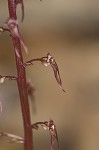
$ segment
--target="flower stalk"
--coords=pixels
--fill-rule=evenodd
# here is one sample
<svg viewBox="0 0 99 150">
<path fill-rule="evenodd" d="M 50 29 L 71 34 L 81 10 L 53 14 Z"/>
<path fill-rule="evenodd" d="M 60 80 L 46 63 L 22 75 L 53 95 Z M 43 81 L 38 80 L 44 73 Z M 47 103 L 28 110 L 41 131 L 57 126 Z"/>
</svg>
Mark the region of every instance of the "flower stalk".
<svg viewBox="0 0 99 150">
<path fill-rule="evenodd" d="M 17 75 L 15 76 L 4 75 L 0 75 L 0 84 L 1 84 L 7 80 L 14 80 L 17 82 L 17 86 L 18 88 L 22 114 L 23 122 L 24 133 L 24 137 L 22 137 L 6 132 L 0 131 L 0 137 L 3 136 L 10 138 L 10 142 L 13 143 L 13 142 L 20 143 L 24 144 L 24 150 L 34 150 L 33 145 L 33 129 L 34 129 L 38 130 L 40 125 L 44 129 L 49 131 L 51 139 L 50 146 L 50 150 L 53 150 L 55 141 L 57 142 L 58 148 L 59 149 L 58 135 L 57 134 L 56 125 L 55 125 L 53 120 L 46 121 L 42 122 L 31 123 L 31 120 L 29 102 L 28 98 L 29 96 L 30 100 L 34 101 L 34 97 L 33 93 L 35 90 L 34 86 L 33 85 L 29 79 L 27 82 L 26 77 L 26 70 L 25 72 L 26 67 L 32 65 L 35 61 L 39 61 L 43 65 L 46 67 L 49 66 L 51 66 L 52 70 L 53 70 L 54 76 L 59 86 L 62 90 L 64 93 L 65 91 L 63 88 L 59 70 L 58 66 L 54 57 L 49 53 L 44 57 L 39 58 L 35 58 L 28 61 L 24 63 L 23 58 L 22 52 L 22 48 L 24 49 L 26 53 L 28 53 L 28 49 L 20 33 L 19 27 L 17 19 L 17 15 L 16 10 L 18 4 L 21 4 L 22 14 L 22 22 L 24 18 L 24 1 L 22 0 L 8 0 L 8 3 L 9 17 L 5 23 L 5 26 L 7 27 L 0 27 L 0 34 L 4 33 L 6 31 L 8 32 L 12 40 L 14 51 L 15 56 L 16 64 Z M 0 98 L 0 115 L 2 112 L 2 102 Z M 35 107 L 32 109 L 35 110 Z"/>
<path fill-rule="evenodd" d="M 25 67 L 23 65 L 23 59 L 21 46 L 20 37 L 15 34 L 11 34 L 12 39 L 13 43 L 14 51 L 16 60 L 17 76 L 17 83 L 19 92 L 21 107 L 23 120 L 24 130 L 24 150 L 33 150 L 33 138 L 31 124 L 30 116 L 30 112 L 28 98 L 27 86 L 26 82 L 26 78 Z M 15 3 L 19 1 L 12 0 L 8 0 L 9 17 L 11 19 L 14 21 L 18 20 L 17 19 L 16 8 L 17 4 L 18 3 Z M 13 32 L 14 26 L 16 24 L 12 23 L 14 24 L 10 24 L 10 30 L 12 30 Z M 15 26 L 19 34 L 19 27 L 17 23 L 17 26 Z M 20 2 L 21 4 L 21 1 Z"/>
</svg>

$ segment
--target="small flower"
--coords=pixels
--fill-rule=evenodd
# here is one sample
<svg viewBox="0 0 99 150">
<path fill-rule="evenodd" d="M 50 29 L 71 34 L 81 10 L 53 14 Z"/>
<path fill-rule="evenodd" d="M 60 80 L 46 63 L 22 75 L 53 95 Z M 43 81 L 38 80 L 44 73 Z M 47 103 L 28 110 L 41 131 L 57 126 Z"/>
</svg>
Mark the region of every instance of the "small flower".
<svg viewBox="0 0 99 150">
<path fill-rule="evenodd" d="M 33 128 L 37 130 L 39 129 L 39 125 L 41 125 L 42 126 L 44 130 L 49 130 L 51 138 L 51 143 L 50 150 L 53 150 L 53 148 L 55 140 L 56 140 L 58 144 L 58 149 L 59 147 L 59 145 L 57 132 L 56 127 L 53 121 L 54 120 L 49 120 L 51 121 L 39 122 L 35 123 L 32 125 L 32 129 Z"/>
<path fill-rule="evenodd" d="M 18 21 L 14 19 L 11 19 L 11 18 L 7 20 L 5 24 L 7 26 L 10 33 L 12 37 L 17 38 L 19 38 L 20 42 L 24 49 L 27 55 L 28 53 L 28 49 L 22 37 L 19 32 L 18 25 Z M 19 57 L 20 57 L 20 56 L 16 47 L 16 43 L 14 43 L 16 55 Z"/>
<path fill-rule="evenodd" d="M 42 64 L 46 66 L 51 65 L 52 68 L 54 72 L 54 76 L 55 76 L 57 82 L 62 90 L 65 92 L 65 91 L 62 87 L 62 83 L 60 75 L 58 66 L 54 58 L 54 56 L 53 58 L 49 52 L 47 55 L 47 57 L 42 57 L 41 60 Z"/>
<path fill-rule="evenodd" d="M 22 137 L 12 134 L 6 132 L 2 132 L 1 130 L 0 135 L 1 136 L 5 136 L 11 139 L 10 140 L 9 142 L 12 143 L 12 142 L 19 143 L 23 144 L 24 143 L 24 139 Z"/>
<path fill-rule="evenodd" d="M 0 75 L 0 83 L 4 83 L 5 80 L 17 80 L 17 77 L 13 76 L 4 76 Z"/>
<path fill-rule="evenodd" d="M 54 120 L 49 120 L 51 121 L 45 122 L 45 123 L 49 130 L 51 138 L 51 146 L 50 150 L 53 150 L 53 148 L 55 140 L 56 140 L 58 144 L 58 148 L 59 146 L 58 137 L 56 127 L 53 121 Z"/>
<path fill-rule="evenodd" d="M 43 65 L 47 67 L 48 66 L 50 65 L 52 67 L 54 74 L 55 77 L 57 82 L 62 90 L 65 92 L 65 91 L 62 86 L 62 83 L 60 75 L 58 66 L 54 58 L 54 56 L 53 58 L 49 52 L 46 57 L 39 58 L 33 59 L 29 61 L 27 61 L 24 65 L 25 67 L 30 65 L 33 64 L 34 61 L 40 61 Z"/>
</svg>

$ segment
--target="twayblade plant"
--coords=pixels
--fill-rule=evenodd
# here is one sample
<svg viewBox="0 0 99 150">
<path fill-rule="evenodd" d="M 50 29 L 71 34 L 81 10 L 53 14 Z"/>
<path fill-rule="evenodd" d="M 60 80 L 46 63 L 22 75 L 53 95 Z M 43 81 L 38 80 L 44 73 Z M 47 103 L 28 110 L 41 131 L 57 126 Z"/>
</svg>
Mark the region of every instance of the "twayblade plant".
<svg viewBox="0 0 99 150">
<path fill-rule="evenodd" d="M 22 48 L 24 49 L 26 53 L 28 53 L 28 49 L 20 33 L 18 21 L 17 17 L 17 13 L 16 8 L 17 10 L 17 5 L 20 4 L 21 5 L 22 15 L 22 22 L 24 18 L 24 1 L 22 0 L 8 0 L 8 4 L 9 16 L 5 22 L 3 27 L 0 27 L 0 33 L 3 34 L 4 32 L 8 32 L 13 44 L 16 63 L 16 65 L 17 75 L 15 76 L 0 75 L 0 83 L 2 83 L 7 80 L 15 80 L 17 83 L 19 94 L 20 101 L 22 114 L 23 119 L 24 137 L 22 137 L 9 133 L 1 131 L 0 132 L 0 136 L 5 136 L 9 138 L 10 138 L 10 142 L 22 143 L 24 146 L 24 150 L 34 150 L 33 145 L 33 129 L 39 130 L 38 129 L 40 126 L 44 128 L 45 130 L 49 130 L 49 131 L 51 138 L 51 143 L 50 150 L 53 150 L 54 141 L 56 140 L 58 144 L 58 148 L 59 147 L 58 138 L 57 134 L 56 127 L 53 120 L 45 121 L 41 122 L 31 123 L 30 116 L 30 110 L 29 105 L 28 96 L 32 97 L 33 91 L 33 87 L 30 81 L 29 83 L 26 78 L 26 73 L 25 71 L 27 66 L 32 65 L 32 63 L 36 61 L 40 61 L 43 65 L 47 67 L 49 65 L 52 67 L 56 80 L 62 90 L 64 91 L 64 89 L 62 87 L 62 82 L 61 80 L 58 66 L 54 58 L 49 52 L 45 57 L 44 57 L 33 59 L 30 60 L 26 62 L 23 61 Z M 0 98 L 0 114 L 2 111 L 2 103 Z"/>
</svg>

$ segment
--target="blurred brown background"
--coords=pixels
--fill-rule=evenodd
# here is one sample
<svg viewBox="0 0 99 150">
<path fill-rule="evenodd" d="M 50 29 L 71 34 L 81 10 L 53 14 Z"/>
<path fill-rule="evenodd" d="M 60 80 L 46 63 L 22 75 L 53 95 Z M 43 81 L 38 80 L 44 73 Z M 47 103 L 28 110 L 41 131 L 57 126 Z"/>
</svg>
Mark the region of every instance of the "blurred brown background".
<svg viewBox="0 0 99 150">
<path fill-rule="evenodd" d="M 40 2 L 39 0 L 24 0 L 25 6 L 25 18 L 23 23 L 21 23 L 21 11 L 19 5 L 17 10 L 21 33 L 29 49 L 29 54 L 27 57 L 23 49 L 24 61 L 28 60 L 32 58 L 36 58 L 44 56 L 49 52 L 54 56 L 59 66 L 64 89 L 67 91 L 66 93 L 62 92 L 55 81 L 53 73 L 50 67 L 47 68 L 43 66 L 38 62 L 31 66 L 27 68 L 27 79 L 31 79 L 32 82 L 36 90 L 34 94 L 35 96 L 37 112 L 35 114 L 32 109 L 33 107 L 31 103 L 31 110 L 32 118 L 31 116 L 33 122 L 39 121 L 43 121 L 53 119 L 57 125 L 58 137 L 59 135 L 60 150 L 99 150 L 99 1 L 95 0 L 44 0 Z M 6 131 L 15 134 L 19 135 L 23 135 L 23 130 L 21 113 L 17 87 L 15 81 L 7 81 L 0 85 L 0 96 L 2 100 L 3 106 L 3 111 L 0 117 L 0 130 Z M 16 75 L 15 63 L 13 49 L 11 40 L 8 34 L 6 33 L 0 36 L 0 75 Z M 35 150 L 48 150 L 50 142 L 49 141 L 49 134 L 41 128 L 39 131 L 34 131 L 34 144 Z M 9 144 L 8 139 L 4 138 L 0 138 L 0 150 L 21 150 L 23 149 L 22 145 L 18 144 Z M 0 27 L 5 22 L 8 16 L 7 0 L 0 0 Z"/>
</svg>

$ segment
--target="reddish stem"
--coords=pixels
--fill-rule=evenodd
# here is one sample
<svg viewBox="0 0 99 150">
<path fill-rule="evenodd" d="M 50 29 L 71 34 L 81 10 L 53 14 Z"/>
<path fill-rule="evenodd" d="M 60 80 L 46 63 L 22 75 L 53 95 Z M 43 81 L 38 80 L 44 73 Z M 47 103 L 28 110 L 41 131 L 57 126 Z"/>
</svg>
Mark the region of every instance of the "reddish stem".
<svg viewBox="0 0 99 150">
<path fill-rule="evenodd" d="M 23 58 L 21 49 L 21 45 L 19 37 L 12 37 L 13 42 L 14 50 L 17 49 L 18 53 L 19 53 L 20 57 L 17 56 L 15 52 L 15 56 L 16 60 L 17 74 L 17 81 L 19 93 L 21 106 L 23 119 L 24 129 L 24 150 L 33 150 L 33 144 L 32 129 L 31 127 L 30 112 L 28 98 L 27 90 L 26 79 L 25 67 L 23 65 Z M 8 0 L 8 4 L 9 14 L 10 18 L 16 20 L 17 18 L 16 9 L 16 5 L 15 0 Z M 19 28 L 18 29 L 19 31 Z"/>
</svg>

